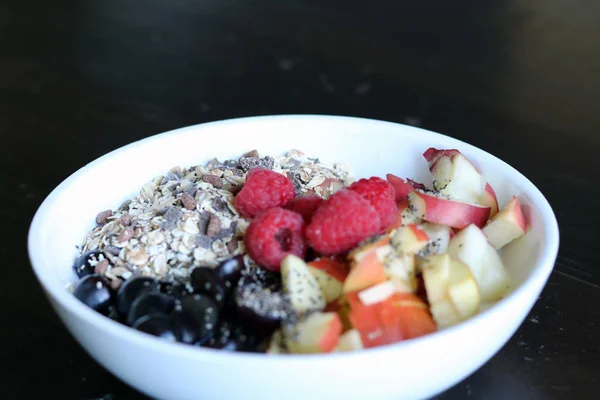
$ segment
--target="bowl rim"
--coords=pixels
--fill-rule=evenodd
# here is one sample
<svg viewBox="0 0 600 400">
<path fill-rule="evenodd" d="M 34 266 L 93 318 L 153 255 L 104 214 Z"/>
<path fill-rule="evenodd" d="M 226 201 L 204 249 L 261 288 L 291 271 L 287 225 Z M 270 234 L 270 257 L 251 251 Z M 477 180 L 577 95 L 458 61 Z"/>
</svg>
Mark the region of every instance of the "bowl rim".
<svg viewBox="0 0 600 400">
<path fill-rule="evenodd" d="M 553 209 L 541 191 L 525 176 L 513 167 L 487 151 L 456 138 L 421 128 L 395 122 L 377 119 L 339 115 L 311 114 L 276 114 L 272 115 L 241 117 L 211 121 L 173 129 L 131 142 L 99 157 L 73 172 L 49 193 L 38 208 L 30 224 L 27 241 L 30 263 L 36 278 L 48 297 L 70 313 L 94 325 L 94 329 L 108 331 L 123 340 L 141 345 L 156 352 L 200 361 L 221 362 L 249 362 L 256 367 L 256 363 L 284 363 L 289 364 L 312 363 L 336 363 L 349 357 L 364 362 L 378 358 L 384 353 L 399 352 L 406 348 L 425 346 L 430 342 L 443 340 L 448 336 L 455 336 L 494 320 L 494 316 L 511 303 L 517 303 L 527 298 L 533 292 L 538 296 L 546 284 L 557 258 L 560 238 L 558 223 Z M 296 121 L 353 123 L 392 127 L 418 131 L 429 139 L 443 138 L 453 142 L 462 149 L 481 154 L 497 167 L 518 179 L 518 184 L 530 197 L 532 205 L 538 208 L 543 222 L 544 242 L 537 262 L 528 278 L 501 300 L 467 320 L 443 330 L 410 340 L 354 352 L 344 352 L 321 354 L 274 354 L 231 352 L 166 341 L 123 325 L 94 311 L 80 302 L 64 288 L 48 284 L 44 278 L 51 273 L 42 268 L 43 260 L 35 251 L 35 243 L 43 234 L 41 229 L 44 216 L 49 213 L 55 198 L 69 186 L 77 177 L 113 156 L 133 148 L 139 143 L 160 140 L 194 130 L 208 130 L 226 125 L 261 123 L 269 120 L 277 120 L 288 123 Z"/>
</svg>

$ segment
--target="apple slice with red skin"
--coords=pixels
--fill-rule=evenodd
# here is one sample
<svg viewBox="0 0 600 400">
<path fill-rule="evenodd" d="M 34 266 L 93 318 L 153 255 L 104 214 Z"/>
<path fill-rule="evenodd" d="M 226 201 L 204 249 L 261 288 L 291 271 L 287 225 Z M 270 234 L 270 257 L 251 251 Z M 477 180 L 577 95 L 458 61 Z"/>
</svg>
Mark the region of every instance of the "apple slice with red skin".
<svg viewBox="0 0 600 400">
<path fill-rule="evenodd" d="M 352 262 L 350 271 L 344 283 L 343 288 L 344 293 L 356 291 L 363 289 L 382 282 L 386 280 L 386 276 L 383 263 L 378 253 L 378 249 L 389 246 L 389 237 L 385 237 L 375 242 L 358 248 L 349 254 L 349 258 Z"/>
<path fill-rule="evenodd" d="M 343 285 L 348 275 L 348 267 L 336 259 L 328 257 L 324 257 L 312 261 L 307 264 L 309 270 L 316 279 L 319 285 L 327 303 L 329 303 L 339 298 L 343 290 Z"/>
<path fill-rule="evenodd" d="M 498 250 L 507 244 L 521 236 L 527 231 L 527 227 L 519 199 L 514 195 L 510 202 L 497 214 L 489 221 L 483 229 L 483 233 L 487 236 L 489 242 Z"/>
<path fill-rule="evenodd" d="M 477 202 L 484 193 L 485 186 L 485 182 L 482 176 L 475 166 L 461 153 L 455 149 L 445 149 L 441 150 L 433 148 L 429 148 L 423 155 L 428 162 L 430 171 L 433 175 L 433 186 L 436 191 L 453 199 L 468 202 Z"/>
<path fill-rule="evenodd" d="M 425 185 L 419 183 L 407 178 L 406 180 L 389 173 L 385 175 L 387 180 L 394 189 L 395 193 L 395 198 L 396 202 L 399 202 L 407 200 L 408 194 L 415 189 L 419 189 L 424 190 L 426 189 Z"/>
<path fill-rule="evenodd" d="M 453 228 L 461 229 L 471 224 L 481 227 L 488 221 L 490 211 L 490 207 L 450 200 L 433 194 L 414 191 L 409 194 L 409 201 L 413 211 L 417 216 L 431 222 L 439 224 L 447 225 Z"/>
<path fill-rule="evenodd" d="M 499 206 L 496 194 L 494 190 L 490 184 L 486 183 L 485 189 L 483 194 L 481 198 L 479 199 L 478 203 L 484 206 L 490 206 L 490 213 L 489 218 L 491 218 L 499 212 Z"/>
<path fill-rule="evenodd" d="M 287 347 L 291 353 L 296 354 L 325 353 L 331 352 L 338 344 L 342 331 L 342 323 L 338 314 L 333 312 L 326 313 L 320 312 L 310 314 L 291 328 L 287 328 L 285 334 Z"/>
</svg>

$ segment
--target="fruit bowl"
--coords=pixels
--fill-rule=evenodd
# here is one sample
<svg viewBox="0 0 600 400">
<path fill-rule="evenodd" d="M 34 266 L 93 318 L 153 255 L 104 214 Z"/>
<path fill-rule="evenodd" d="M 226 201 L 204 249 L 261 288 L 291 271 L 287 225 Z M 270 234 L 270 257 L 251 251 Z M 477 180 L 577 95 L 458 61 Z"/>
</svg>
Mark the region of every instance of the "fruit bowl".
<svg viewBox="0 0 600 400">
<path fill-rule="evenodd" d="M 46 198 L 33 219 L 28 238 L 29 255 L 34 271 L 52 306 L 71 334 L 92 357 L 121 380 L 152 397 L 162 399 L 307 399 L 419 399 L 436 395 L 468 376 L 493 357 L 515 332 L 528 314 L 546 283 L 556 260 L 559 242 L 558 226 L 552 209 L 540 191 L 525 177 L 501 160 L 467 143 L 418 128 L 381 121 L 348 117 L 307 115 L 242 118 L 203 124 L 175 130 L 135 142 L 99 158 L 76 172 L 63 182 Z M 197 165 L 213 158 L 226 159 L 256 148 L 263 154 L 279 155 L 292 149 L 299 149 L 330 164 L 344 162 L 355 177 L 383 176 L 390 172 L 429 184 L 432 180 L 422 153 L 430 147 L 459 149 L 482 173 L 495 190 L 500 204 L 507 204 L 514 194 L 519 200 L 528 225 L 527 233 L 498 251 L 509 275 L 511 290 L 507 296 L 465 321 L 432 334 L 390 345 L 353 352 L 306 355 L 235 353 L 168 342 L 137 331 L 97 313 L 76 299 L 66 288 L 76 280 L 72 267 L 78 243 L 94 225 L 98 210 L 109 209 L 135 195 L 147 181 L 175 165 Z"/>
</svg>

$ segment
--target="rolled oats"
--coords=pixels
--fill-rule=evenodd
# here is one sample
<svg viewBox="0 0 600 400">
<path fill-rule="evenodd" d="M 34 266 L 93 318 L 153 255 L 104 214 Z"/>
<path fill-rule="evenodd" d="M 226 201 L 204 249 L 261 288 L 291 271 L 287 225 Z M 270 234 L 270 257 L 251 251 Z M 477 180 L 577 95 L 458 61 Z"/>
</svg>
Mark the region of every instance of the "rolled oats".
<svg viewBox="0 0 600 400">
<path fill-rule="evenodd" d="M 189 278 L 190 270 L 200 265 L 213 267 L 235 255 L 245 253 L 243 238 L 250 221 L 240 216 L 233 203 L 234 197 L 244 184 L 247 171 L 254 167 L 267 168 L 287 176 L 293 181 L 298 196 L 315 195 L 325 198 L 353 182 L 347 167 L 343 164 L 325 165 L 317 159 L 310 158 L 300 151 L 292 150 L 280 157 L 260 156 L 258 150 L 253 150 L 238 158 L 221 162 L 214 158 L 204 165 L 192 166 L 186 169 L 176 165 L 164 175 L 155 177 L 144 184 L 138 195 L 122 204 L 116 211 L 106 210 L 96 215 L 97 226 L 86 235 L 80 249 L 81 253 L 91 250 L 102 249 L 106 258 L 96 266 L 97 271 L 111 279 L 111 286 L 117 288 L 123 281 L 133 276 L 149 276 L 184 282 Z"/>
</svg>

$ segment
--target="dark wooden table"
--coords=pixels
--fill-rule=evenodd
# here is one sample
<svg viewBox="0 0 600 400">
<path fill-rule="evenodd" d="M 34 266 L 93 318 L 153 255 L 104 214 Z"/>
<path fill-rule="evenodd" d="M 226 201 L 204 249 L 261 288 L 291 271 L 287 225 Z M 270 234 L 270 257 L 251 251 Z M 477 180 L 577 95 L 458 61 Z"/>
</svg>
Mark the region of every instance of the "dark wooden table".
<svg viewBox="0 0 600 400">
<path fill-rule="evenodd" d="M 54 394 L 63 399 L 143 399 L 100 367 L 71 338 L 53 313 L 32 274 L 26 252 L 26 236 L 31 218 L 43 198 L 68 175 L 94 158 L 132 141 L 178 127 L 225 118 L 265 114 L 312 113 L 363 116 L 418 125 L 465 140 L 500 157 L 528 176 L 546 195 L 557 214 L 561 231 L 561 249 L 555 269 L 537 304 L 511 341 L 483 368 L 438 398 L 443 399 L 596 399 L 600 388 L 600 255 L 599 236 L 600 122 L 600 2 L 561 0 L 418 1 L 226 0 L 104 0 L 95 2 L 6 0 L 0 3 L 0 267 L 0 398 L 29 399 Z M 111 190 L 108 179 L 98 190 Z"/>
</svg>

